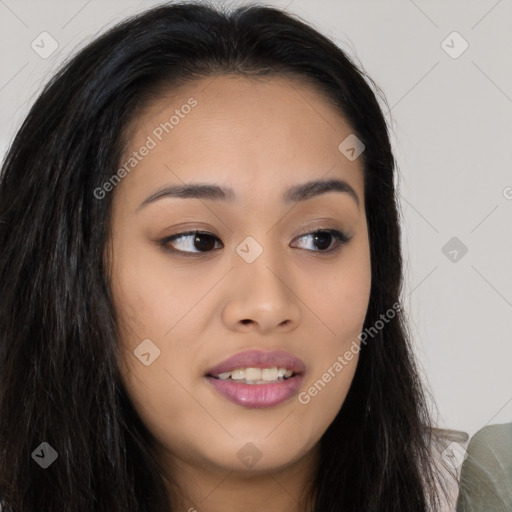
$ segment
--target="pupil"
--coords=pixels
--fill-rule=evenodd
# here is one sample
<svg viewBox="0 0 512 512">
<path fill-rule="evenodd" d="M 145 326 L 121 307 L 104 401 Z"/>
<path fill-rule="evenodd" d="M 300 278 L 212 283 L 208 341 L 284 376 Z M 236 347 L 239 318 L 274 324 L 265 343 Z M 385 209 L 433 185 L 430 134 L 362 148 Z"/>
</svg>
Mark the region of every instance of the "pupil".
<svg viewBox="0 0 512 512">
<path fill-rule="evenodd" d="M 215 240 L 207 235 L 201 234 L 197 234 L 195 237 L 194 242 L 196 249 L 203 251 L 207 251 L 214 248 L 215 244 Z M 203 243 L 201 243 L 201 240 L 203 240 Z M 206 238 L 206 242 L 205 244 L 205 240 Z M 209 237 L 209 242 L 208 240 Z"/>
<path fill-rule="evenodd" d="M 330 237 L 332 236 L 331 233 L 327 232 L 322 232 L 315 234 L 314 239 L 317 246 L 319 249 L 325 249 L 329 248 L 330 244 Z M 321 246 L 327 242 L 325 246 L 325 247 L 318 247 L 318 242 Z"/>
</svg>

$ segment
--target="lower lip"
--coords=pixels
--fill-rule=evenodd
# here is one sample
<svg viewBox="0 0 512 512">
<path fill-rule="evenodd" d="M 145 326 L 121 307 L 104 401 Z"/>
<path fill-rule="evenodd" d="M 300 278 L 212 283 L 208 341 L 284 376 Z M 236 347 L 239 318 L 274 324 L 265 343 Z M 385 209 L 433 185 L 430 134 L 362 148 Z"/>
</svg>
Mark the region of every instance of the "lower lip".
<svg viewBox="0 0 512 512">
<path fill-rule="evenodd" d="M 222 380 L 211 377 L 206 377 L 217 392 L 235 404 L 250 408 L 266 408 L 278 405 L 286 401 L 296 394 L 304 378 L 304 374 L 300 374 L 279 382 L 264 384 L 248 384 L 237 382 L 230 380 Z"/>
</svg>

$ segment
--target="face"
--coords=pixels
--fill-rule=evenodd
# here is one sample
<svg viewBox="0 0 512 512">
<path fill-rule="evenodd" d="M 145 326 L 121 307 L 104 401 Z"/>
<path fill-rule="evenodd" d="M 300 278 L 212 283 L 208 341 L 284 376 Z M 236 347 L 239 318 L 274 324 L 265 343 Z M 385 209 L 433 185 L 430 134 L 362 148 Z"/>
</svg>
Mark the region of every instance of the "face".
<svg viewBox="0 0 512 512">
<path fill-rule="evenodd" d="M 359 339 L 367 309 L 371 282 L 369 244 L 364 205 L 364 179 L 361 159 L 347 159 L 337 147 L 354 131 L 315 88 L 284 78 L 256 79 L 224 76 L 196 81 L 152 102 L 131 126 L 118 183 L 114 189 L 110 247 L 112 290 L 121 333 L 122 372 L 127 391 L 144 423 L 158 441 L 160 453 L 172 463 L 251 474 L 291 466 L 311 453 L 340 409 L 353 379 L 358 359 Z M 331 186 L 303 186 L 312 181 L 331 181 Z M 220 188 L 182 189 L 170 189 L 197 184 Z"/>
</svg>

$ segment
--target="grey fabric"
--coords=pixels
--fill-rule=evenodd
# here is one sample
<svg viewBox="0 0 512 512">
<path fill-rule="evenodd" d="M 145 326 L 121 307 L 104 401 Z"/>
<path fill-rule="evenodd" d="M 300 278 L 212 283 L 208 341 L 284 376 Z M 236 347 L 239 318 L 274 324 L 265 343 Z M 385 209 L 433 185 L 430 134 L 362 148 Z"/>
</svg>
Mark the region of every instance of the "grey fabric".
<svg viewBox="0 0 512 512">
<path fill-rule="evenodd" d="M 463 464 L 461 472 L 461 479 L 457 504 L 457 512 L 512 512 L 512 423 L 496 425 L 491 425 L 479 430 L 470 441 L 467 450 L 467 457 Z"/>
</svg>

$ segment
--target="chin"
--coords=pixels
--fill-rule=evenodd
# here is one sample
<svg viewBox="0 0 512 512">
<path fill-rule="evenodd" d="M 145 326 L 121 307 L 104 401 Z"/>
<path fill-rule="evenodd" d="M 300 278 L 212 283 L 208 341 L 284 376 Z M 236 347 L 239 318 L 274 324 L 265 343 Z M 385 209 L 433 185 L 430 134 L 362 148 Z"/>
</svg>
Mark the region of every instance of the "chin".
<svg viewBox="0 0 512 512">
<path fill-rule="evenodd" d="M 214 454 L 208 452 L 208 457 L 218 469 L 248 475 L 256 475 L 279 471 L 299 461 L 312 448 L 303 444 L 296 436 L 276 436 L 274 440 L 270 440 L 271 435 L 266 439 L 260 434 L 252 439 L 250 435 L 245 436 L 240 440 L 230 440 L 227 446 L 223 447 L 222 452 Z M 284 442 L 285 438 L 293 440 L 293 444 Z"/>
</svg>

